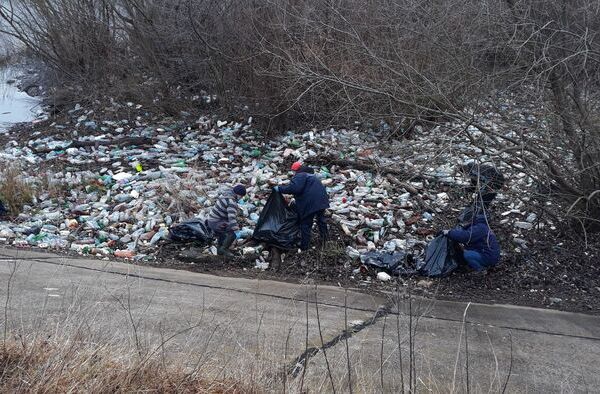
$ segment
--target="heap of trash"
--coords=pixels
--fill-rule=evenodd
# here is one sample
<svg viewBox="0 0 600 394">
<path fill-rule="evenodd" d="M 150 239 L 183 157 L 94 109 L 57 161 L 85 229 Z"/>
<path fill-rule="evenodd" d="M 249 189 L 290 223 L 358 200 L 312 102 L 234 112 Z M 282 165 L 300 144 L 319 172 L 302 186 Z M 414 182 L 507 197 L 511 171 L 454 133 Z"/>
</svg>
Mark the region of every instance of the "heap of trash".
<svg viewBox="0 0 600 394">
<path fill-rule="evenodd" d="M 443 128 L 421 130 L 413 140 L 385 140 L 385 130 L 377 128 L 370 131 L 326 129 L 287 133 L 267 140 L 254 129 L 250 118 L 243 122 L 222 121 L 209 117 L 191 120 L 146 121 L 141 115 L 135 122 L 124 120 L 97 120 L 98 114 L 79 105 L 69 111 L 71 121 L 44 125 L 24 138 L 22 133 L 10 133 L 2 137 L 0 160 L 4 166 L 18 166 L 22 171 L 22 180 L 35 190 L 33 201 L 25 206 L 17 217 L 0 222 L 0 242 L 17 247 L 32 247 L 73 251 L 82 254 L 149 260 L 155 258 L 158 244 L 168 241 L 171 226 L 193 218 L 201 218 L 224 188 L 240 183 L 248 189 L 247 202 L 241 206 L 243 220 L 242 237 L 250 237 L 273 185 L 289 182 L 289 163 L 299 160 L 314 167 L 331 198 L 330 219 L 351 241 L 345 246 L 348 259 L 366 261 L 377 251 L 392 254 L 418 249 L 423 251 L 437 230 L 434 225 L 437 216 L 455 217 L 450 200 L 468 181 L 455 168 L 472 160 L 480 153 L 467 142 L 457 138 Z M 503 207 L 499 217 L 514 222 L 514 239 L 520 248 L 527 248 L 523 233 L 541 225 L 535 213 L 528 212 L 523 201 L 510 201 L 500 193 L 497 200 Z M 527 188 L 531 182 L 526 175 L 507 168 L 512 189 Z M 430 145 L 433 133 L 438 144 Z M 207 247 L 206 253 L 215 253 L 214 248 Z M 244 250 L 249 253 L 262 250 Z M 140 109 L 131 102 L 130 107 Z"/>
</svg>

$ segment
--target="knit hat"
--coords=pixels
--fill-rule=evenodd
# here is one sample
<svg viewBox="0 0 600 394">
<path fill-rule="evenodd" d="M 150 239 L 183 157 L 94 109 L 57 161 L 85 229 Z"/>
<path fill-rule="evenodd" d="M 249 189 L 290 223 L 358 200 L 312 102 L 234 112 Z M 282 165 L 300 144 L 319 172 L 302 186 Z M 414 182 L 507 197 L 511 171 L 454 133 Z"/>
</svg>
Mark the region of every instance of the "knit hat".
<svg viewBox="0 0 600 394">
<path fill-rule="evenodd" d="M 239 184 L 233 188 L 233 192 L 236 194 L 241 196 L 245 196 L 246 194 L 246 189 L 243 185 Z"/>
<path fill-rule="evenodd" d="M 292 164 L 291 169 L 293 171 L 297 171 L 301 169 L 302 165 L 302 163 L 298 161 Z"/>
</svg>

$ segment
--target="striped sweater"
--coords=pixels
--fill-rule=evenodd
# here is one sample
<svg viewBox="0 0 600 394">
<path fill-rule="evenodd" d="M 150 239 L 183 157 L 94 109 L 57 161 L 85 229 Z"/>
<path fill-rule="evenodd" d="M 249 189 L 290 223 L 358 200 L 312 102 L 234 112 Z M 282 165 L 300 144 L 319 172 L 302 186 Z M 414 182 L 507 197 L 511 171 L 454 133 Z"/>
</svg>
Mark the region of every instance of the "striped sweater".
<svg viewBox="0 0 600 394">
<path fill-rule="evenodd" d="M 237 231 L 239 228 L 237 221 L 238 206 L 235 194 L 231 191 L 227 191 L 220 196 L 211 210 L 207 218 L 209 224 L 213 230 L 221 231 L 226 230 Z"/>
</svg>

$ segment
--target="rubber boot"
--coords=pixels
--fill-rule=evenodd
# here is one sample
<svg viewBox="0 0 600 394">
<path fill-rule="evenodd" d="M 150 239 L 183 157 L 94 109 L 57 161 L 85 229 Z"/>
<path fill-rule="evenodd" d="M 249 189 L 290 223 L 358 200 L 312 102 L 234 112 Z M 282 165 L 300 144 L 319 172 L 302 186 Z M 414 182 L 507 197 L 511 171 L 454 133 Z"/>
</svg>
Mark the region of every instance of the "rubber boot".
<svg viewBox="0 0 600 394">
<path fill-rule="evenodd" d="M 232 245 L 236 238 L 235 233 L 230 232 L 226 234 L 223 239 L 222 244 L 218 246 L 217 250 L 217 254 L 223 256 L 227 257 L 229 258 L 234 256 L 230 251 L 229 249 L 231 245 Z"/>
</svg>

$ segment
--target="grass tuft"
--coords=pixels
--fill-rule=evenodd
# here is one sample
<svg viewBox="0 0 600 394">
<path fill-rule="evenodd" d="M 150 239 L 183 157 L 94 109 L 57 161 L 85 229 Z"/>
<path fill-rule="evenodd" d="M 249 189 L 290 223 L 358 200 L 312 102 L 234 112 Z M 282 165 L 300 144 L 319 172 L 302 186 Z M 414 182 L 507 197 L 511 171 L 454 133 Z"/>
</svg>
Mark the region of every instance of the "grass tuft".
<svg viewBox="0 0 600 394">
<path fill-rule="evenodd" d="M 34 196 L 34 190 L 32 186 L 24 181 L 22 177 L 22 172 L 17 168 L 12 166 L 8 166 L 1 170 L 0 171 L 0 199 L 9 213 L 14 216 L 18 215 L 22 210 L 24 205 L 31 204 Z"/>
<path fill-rule="evenodd" d="M 39 341 L 25 345 L 19 342 L 6 342 L 0 349 L 0 392 L 32 393 L 43 392 L 84 392 L 107 393 L 143 392 L 214 393 L 246 393 L 252 391 L 235 382 L 217 381 L 204 379 L 196 374 L 189 374 L 184 366 L 175 364 L 166 365 L 156 359 L 127 362 L 117 359 L 109 353 L 108 349 L 88 347 L 83 343 L 66 343 L 59 345 Z"/>
</svg>

